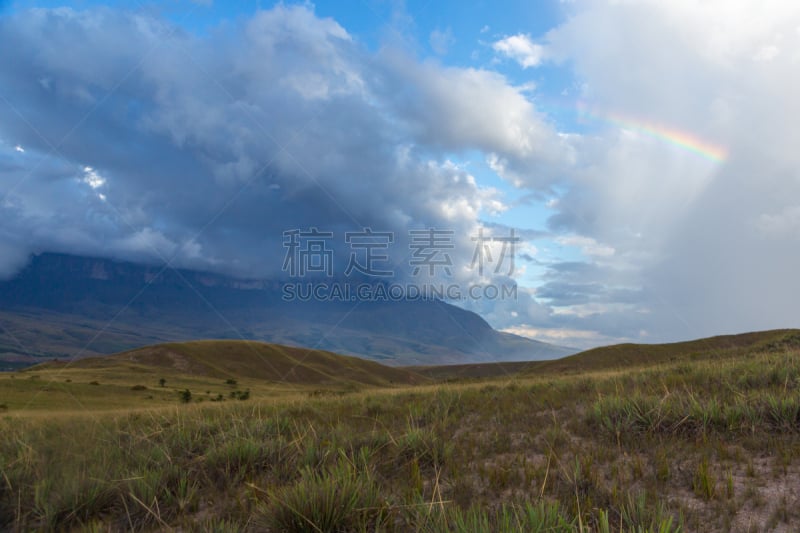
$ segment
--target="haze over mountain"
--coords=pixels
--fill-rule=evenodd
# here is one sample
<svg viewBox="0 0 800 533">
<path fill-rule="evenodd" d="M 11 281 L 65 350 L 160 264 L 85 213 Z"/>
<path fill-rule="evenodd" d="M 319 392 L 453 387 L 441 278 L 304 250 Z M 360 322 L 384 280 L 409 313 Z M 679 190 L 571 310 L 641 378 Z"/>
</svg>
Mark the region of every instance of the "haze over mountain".
<svg viewBox="0 0 800 533">
<path fill-rule="evenodd" d="M 493 330 L 479 315 L 440 301 L 427 300 L 334 302 L 330 301 L 283 301 L 281 283 L 259 280 L 245 281 L 208 273 L 61 254 L 43 254 L 35 257 L 17 277 L 0 285 L 0 357 L 8 361 L 29 361 L 33 357 L 75 357 L 113 353 L 154 343 L 201 339 L 237 339 L 258 340 L 332 351 L 398 364 L 430 364 L 549 359 L 570 355 L 573 350 Z"/>
</svg>

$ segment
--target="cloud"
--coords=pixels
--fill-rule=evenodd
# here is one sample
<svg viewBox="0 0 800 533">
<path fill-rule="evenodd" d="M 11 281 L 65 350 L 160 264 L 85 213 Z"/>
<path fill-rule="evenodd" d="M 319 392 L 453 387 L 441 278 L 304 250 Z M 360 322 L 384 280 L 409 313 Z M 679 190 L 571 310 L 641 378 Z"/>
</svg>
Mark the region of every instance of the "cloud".
<svg viewBox="0 0 800 533">
<path fill-rule="evenodd" d="M 449 49 L 455 42 L 455 38 L 453 34 L 452 29 L 448 27 L 445 30 L 435 29 L 430 33 L 429 42 L 433 51 L 438 55 L 445 55 L 448 53 Z"/>
<path fill-rule="evenodd" d="M 760 231 L 765 238 L 776 238 L 788 241 L 800 239 L 800 205 L 786 206 L 778 212 L 770 213 L 761 213 L 756 221 L 756 229 Z"/>
<path fill-rule="evenodd" d="M 86 166 L 83 170 L 84 174 L 82 181 L 93 189 L 99 188 L 106 184 L 106 180 L 101 176 L 91 167 Z"/>
<path fill-rule="evenodd" d="M 531 67 L 535 67 L 540 65 L 545 57 L 545 48 L 541 45 L 533 42 L 529 35 L 521 34 L 516 34 L 496 41 L 492 44 L 492 48 L 497 52 L 515 61 L 521 66 L 526 69 Z"/>
<path fill-rule="evenodd" d="M 579 329 L 557 328 L 545 328 L 532 326 L 524 324 L 518 326 L 508 327 L 501 331 L 536 339 L 558 345 L 567 346 L 580 349 L 586 349 L 601 345 L 617 343 L 621 341 L 636 342 L 641 342 L 642 338 L 632 339 L 622 339 L 615 337 L 610 337 L 598 332 Z"/>
<path fill-rule="evenodd" d="M 417 59 L 393 45 L 372 53 L 335 20 L 317 16 L 311 7 L 279 5 L 196 36 L 156 16 L 101 8 L 18 11 L 0 19 L 0 41 L 14 44 L 15 56 L 0 55 L 0 82 L 5 100 L 0 109 L 0 276 L 13 275 L 31 253 L 51 250 L 158 262 L 175 254 L 175 264 L 243 276 L 281 276 L 283 230 L 315 226 L 341 234 L 367 226 L 397 232 L 396 250 L 408 250 L 408 229 L 434 227 L 454 229 L 459 280 L 514 284 L 519 277 L 487 273 L 479 280 L 468 270 L 478 226 L 501 233 L 509 228 L 492 220 L 511 205 L 498 188 L 482 186 L 458 160 L 478 154 L 527 201 L 553 212 L 545 228 L 515 229 L 528 241 L 526 265 L 542 274 L 537 287 L 519 287 L 518 300 L 466 302 L 495 325 L 534 333 L 576 345 L 619 339 L 659 341 L 770 327 L 796 326 L 800 176 L 800 129 L 790 117 L 800 116 L 795 88 L 800 86 L 800 6 L 769 0 L 755 10 L 747 0 L 697 2 L 599 2 L 565 3 L 566 20 L 542 37 L 520 33 L 494 42 L 494 52 L 529 68 L 565 69 L 577 80 L 574 131 L 563 131 L 537 104 L 538 91 L 522 88 L 493 68 L 454 67 Z M 725 148 L 727 156 L 717 161 L 697 154 L 692 138 Z M 408 262 L 400 256 L 396 266 L 400 276 L 408 275 Z"/>
<path fill-rule="evenodd" d="M 615 252 L 614 248 L 600 243 L 593 238 L 575 235 L 568 235 L 564 236 L 556 237 L 556 241 L 560 244 L 579 247 L 585 256 L 600 257 L 606 257 L 613 256 Z"/>
<path fill-rule="evenodd" d="M 362 47 L 334 19 L 318 17 L 309 6 L 278 6 L 197 36 L 152 15 L 101 8 L 25 10 L 0 20 L 0 38 L 20 50 L 16 57 L 0 57 L 0 82 L 10 105 L 0 106 L 0 136 L 11 144 L 0 144 L 1 185 L 0 222 L 6 275 L 21 265 L 18 257 L 45 250 L 153 261 L 174 258 L 175 265 L 249 277 L 282 276 L 284 229 L 318 227 L 337 234 L 369 227 L 397 233 L 398 276 L 407 275 L 408 230 L 435 227 L 453 229 L 458 246 L 454 260 L 468 264 L 479 219 L 506 209 L 498 190 L 479 185 L 466 169 L 449 161 L 450 154 L 473 150 L 496 153 L 511 160 L 551 159 L 547 145 L 558 141 L 555 132 L 521 93 L 496 72 L 419 63 L 391 46 L 375 54 Z M 335 261 L 345 263 L 349 255 L 340 249 Z M 478 100 L 492 103 L 484 109 L 472 105 Z M 25 154 L 13 149 L 25 145 Z"/>
<path fill-rule="evenodd" d="M 571 5 L 570 18 L 543 38 L 550 58 L 573 66 L 583 88 L 581 105 L 603 111 L 587 117 L 592 133 L 575 139 L 576 162 L 570 175 L 568 191 L 560 197 L 549 229 L 563 235 L 576 235 L 614 250 L 613 256 L 584 252 L 596 266 L 586 286 L 577 285 L 572 272 L 556 265 L 550 274 L 553 279 L 540 289 L 563 300 L 573 294 L 575 300 L 593 301 L 603 294 L 603 305 L 620 304 L 613 312 L 591 313 L 583 325 L 616 315 L 627 331 L 620 336 L 635 337 L 638 328 L 648 331 L 651 340 L 670 340 L 764 328 L 797 326 L 796 282 L 789 269 L 800 264 L 800 248 L 791 244 L 797 221 L 798 175 L 800 128 L 787 118 L 800 112 L 793 90 L 800 81 L 797 50 L 800 7 L 786 2 L 768 2 L 755 10 L 749 2 L 593 2 Z M 669 125 L 676 136 L 685 134 L 727 147 L 728 158 L 716 164 L 663 137 L 651 135 L 641 125 L 650 123 Z M 603 120 L 603 116 L 629 116 L 625 122 Z M 609 335 L 608 325 L 594 329 Z"/>
<path fill-rule="evenodd" d="M 487 153 L 490 159 L 499 161 L 508 172 L 524 172 L 528 183 L 549 184 L 558 178 L 547 169 L 567 164 L 571 156 L 570 148 L 549 121 L 519 89 L 513 86 L 499 73 L 485 69 L 441 67 L 432 63 L 418 63 L 403 55 L 387 51 L 381 58 L 385 67 L 382 88 L 387 92 L 381 96 L 391 103 L 397 114 L 397 126 L 402 126 L 413 134 L 417 143 L 424 146 L 448 151 L 474 149 Z"/>
</svg>

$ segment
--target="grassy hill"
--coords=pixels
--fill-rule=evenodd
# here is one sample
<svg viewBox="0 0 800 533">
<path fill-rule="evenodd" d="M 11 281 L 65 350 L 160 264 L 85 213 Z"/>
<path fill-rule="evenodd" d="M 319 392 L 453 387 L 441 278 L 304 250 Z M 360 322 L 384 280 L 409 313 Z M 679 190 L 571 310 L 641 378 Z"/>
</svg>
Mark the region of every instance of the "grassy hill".
<svg viewBox="0 0 800 533">
<path fill-rule="evenodd" d="M 419 385 L 430 380 L 408 369 L 390 367 L 371 361 L 324 351 L 247 341 L 209 340 L 155 345 L 108 356 L 42 363 L 16 373 L 0 374 L 0 404 L 11 412 L 26 411 L 52 411 L 119 410 L 174 405 L 179 393 L 189 390 L 195 401 L 226 401 L 243 395 L 260 399 L 283 400 L 292 397 L 305 397 L 310 394 L 338 394 L 369 388 L 384 388 Z"/>
<path fill-rule="evenodd" d="M 549 361 L 532 361 L 528 362 L 474 363 L 451 365 L 417 366 L 405 367 L 410 370 L 437 381 L 472 380 L 495 378 L 512 377 L 522 372 L 529 372 L 539 368 Z"/>
<path fill-rule="evenodd" d="M 469 379 L 462 383 L 430 384 L 407 368 L 407 385 L 379 386 L 400 379 L 394 369 L 322 352 L 306 354 L 283 347 L 214 341 L 155 346 L 106 358 L 45 365 L 0 378 L 0 530 L 36 531 L 325 531 L 590 532 L 798 531 L 800 513 L 800 335 L 792 329 L 653 346 L 619 345 L 548 363 L 550 370 L 522 372 L 514 365 L 470 365 L 419 370 L 438 380 L 454 375 Z M 293 382 L 276 379 L 294 365 Z M 190 400 L 181 402 L 180 390 L 192 391 Z M 380 373 L 367 385 L 362 373 Z M 242 402 L 241 389 L 252 392 Z"/>
<path fill-rule="evenodd" d="M 786 347 L 800 346 L 800 330 L 787 329 L 718 336 L 689 341 L 663 344 L 635 344 L 629 343 L 596 348 L 560 359 L 543 362 L 527 370 L 536 373 L 556 373 L 613 370 L 683 361 L 733 357 L 750 351 L 771 350 Z"/>
<path fill-rule="evenodd" d="M 87 358 L 68 363 L 50 362 L 31 368 L 32 372 L 68 367 L 73 370 L 90 369 L 96 371 L 106 370 L 112 372 L 122 369 L 132 372 L 157 372 L 222 379 L 239 378 L 255 379 L 280 383 L 311 385 L 339 385 L 346 384 L 374 386 L 387 386 L 393 384 L 413 385 L 426 381 L 419 375 L 406 369 L 389 367 L 369 360 L 322 351 L 259 342 L 222 340 L 206 340 L 181 343 L 161 344 L 128 351 L 111 356 Z"/>
<path fill-rule="evenodd" d="M 624 370 L 668 363 L 688 362 L 700 360 L 730 358 L 751 352 L 780 350 L 786 348 L 800 347 L 800 330 L 787 329 L 718 336 L 689 341 L 660 344 L 638 344 L 628 343 L 595 348 L 558 359 L 542 361 L 486 363 L 415 366 L 405 367 L 438 382 L 497 378 L 512 378 L 517 375 L 542 375 Z"/>
</svg>

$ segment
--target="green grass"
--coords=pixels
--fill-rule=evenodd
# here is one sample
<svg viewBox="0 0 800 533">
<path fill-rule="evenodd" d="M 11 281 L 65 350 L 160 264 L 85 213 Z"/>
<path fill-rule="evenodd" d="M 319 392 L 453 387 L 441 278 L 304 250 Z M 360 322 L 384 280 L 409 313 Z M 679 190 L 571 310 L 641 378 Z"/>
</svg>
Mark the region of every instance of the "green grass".
<svg viewBox="0 0 800 533">
<path fill-rule="evenodd" d="M 293 484 L 257 494 L 264 500 L 263 507 L 256 511 L 256 520 L 274 531 L 295 532 L 316 531 L 366 531 L 387 528 L 390 524 L 391 507 L 384 499 L 367 462 L 355 463 L 345 456 L 336 463 L 321 472 L 306 466 Z"/>
<path fill-rule="evenodd" d="M 138 370 L 125 377 L 123 367 L 49 368 L 0 377 L 0 402 L 8 405 L 0 420 L 0 530 L 76 530 L 337 531 L 735 531 L 774 528 L 795 529 L 800 519 L 794 487 L 800 482 L 800 351 L 779 339 L 748 351 L 736 346 L 725 358 L 718 351 L 708 357 L 566 375 L 542 374 L 437 385 L 320 389 L 318 385 L 276 384 L 237 375 L 235 386 L 219 375 L 183 375 L 163 367 L 149 374 Z M 5 397 L 24 396 L 54 380 L 56 374 L 67 391 L 84 394 L 86 408 L 52 414 L 42 406 L 25 409 Z M 226 399 L 232 391 L 251 391 L 247 401 Z M 181 405 L 177 391 L 189 388 L 193 401 Z M 194 400 L 225 395 L 223 402 Z M 98 403 L 120 402 L 116 411 Z M 149 409 L 140 396 L 153 395 Z"/>
</svg>

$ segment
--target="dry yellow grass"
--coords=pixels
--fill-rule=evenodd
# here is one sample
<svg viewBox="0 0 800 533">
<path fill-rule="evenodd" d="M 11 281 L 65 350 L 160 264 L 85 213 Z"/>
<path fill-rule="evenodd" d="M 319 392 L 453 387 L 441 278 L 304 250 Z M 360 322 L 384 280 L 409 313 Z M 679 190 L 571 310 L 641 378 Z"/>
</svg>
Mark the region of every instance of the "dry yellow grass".
<svg viewBox="0 0 800 533">
<path fill-rule="evenodd" d="M 322 530 L 386 531 L 725 531 L 794 529 L 800 521 L 800 498 L 793 489 L 800 478 L 800 355 L 791 332 L 749 351 L 736 347 L 699 358 L 565 374 L 549 373 L 423 385 L 318 387 L 239 380 L 233 386 L 217 376 L 175 374 L 168 378 L 162 400 L 143 400 L 128 384 L 167 372 L 164 365 L 151 375 L 138 367 L 127 376 L 118 365 L 50 366 L 0 379 L 0 392 L 11 383 L 23 396 L 56 378 L 72 375 L 93 398 L 85 410 L 71 406 L 9 409 L 0 425 L 0 529 L 111 530 L 304 531 L 311 521 Z M 198 386 L 227 391 L 250 387 L 249 399 L 211 402 Z M 113 405 L 98 403 L 105 392 L 132 394 Z M 192 402 L 180 404 L 178 389 L 192 385 Z M 103 377 L 109 384 L 88 385 L 86 379 Z"/>
</svg>

